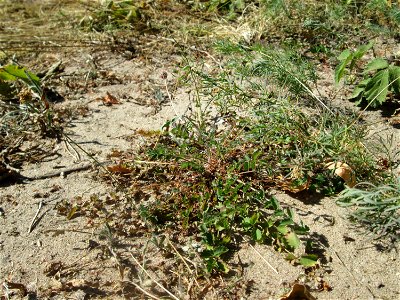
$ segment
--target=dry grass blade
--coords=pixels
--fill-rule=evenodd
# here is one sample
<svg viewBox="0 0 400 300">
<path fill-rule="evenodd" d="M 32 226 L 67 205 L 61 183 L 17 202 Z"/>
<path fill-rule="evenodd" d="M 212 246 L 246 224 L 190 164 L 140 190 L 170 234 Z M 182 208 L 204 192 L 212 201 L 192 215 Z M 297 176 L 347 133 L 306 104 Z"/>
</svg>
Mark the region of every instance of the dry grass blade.
<svg viewBox="0 0 400 300">
<path fill-rule="evenodd" d="M 249 245 L 262 260 L 277 274 L 279 274 L 277 270 L 263 257 L 259 251 L 257 251 L 249 242 Z"/>
<path fill-rule="evenodd" d="M 40 201 L 38 205 L 38 208 L 36 213 L 34 217 L 35 218 L 33 218 L 28 230 L 28 233 L 31 233 L 35 226 L 36 226 L 37 222 L 37 218 L 40 211 L 43 205 L 43 201 Z"/>
<path fill-rule="evenodd" d="M 152 299 L 159 300 L 161 299 L 148 292 L 141 287 L 137 284 L 132 281 L 129 281 L 128 283 L 133 285 L 144 294 Z"/>
<path fill-rule="evenodd" d="M 174 299 L 176 300 L 180 300 L 179 299 L 163 286 L 153 278 L 152 277 L 143 267 L 139 262 L 133 255 L 134 254 L 130 253 L 131 256 L 134 261 L 145 274 L 159 287 Z"/>
<path fill-rule="evenodd" d="M 169 243 L 175 252 L 185 265 L 191 275 L 195 275 L 189 266 L 186 262 L 186 259 L 183 257 L 182 256 L 169 239 L 168 241 Z M 200 287 L 200 286 L 196 278 L 194 278 L 195 281 L 197 286 Z"/>
</svg>

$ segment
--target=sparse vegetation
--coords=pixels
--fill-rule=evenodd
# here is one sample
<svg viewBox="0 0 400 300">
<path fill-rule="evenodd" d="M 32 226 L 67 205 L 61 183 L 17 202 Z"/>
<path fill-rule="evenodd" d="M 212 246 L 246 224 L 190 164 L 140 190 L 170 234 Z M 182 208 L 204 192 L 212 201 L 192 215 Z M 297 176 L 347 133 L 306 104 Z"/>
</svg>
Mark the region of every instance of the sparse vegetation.
<svg viewBox="0 0 400 300">
<path fill-rule="evenodd" d="M 164 126 L 165 132 L 150 139 L 133 161 L 125 159 L 122 167 L 109 170 L 119 173 L 123 167 L 124 181 L 131 172 L 129 183 L 133 181 L 133 191 L 147 191 L 149 197 L 154 194 L 156 199 L 141 207 L 142 217 L 161 229 L 167 228 L 193 235 L 198 239 L 201 235 L 204 250 L 203 255 L 208 271 L 228 272 L 228 268 L 223 259 L 225 253 L 229 253 L 236 235 L 247 234 L 257 242 L 272 244 L 279 251 L 291 252 L 300 246 L 298 234 L 307 234 L 308 228 L 294 223 L 291 210 L 282 210 L 276 200 L 268 196 L 268 189 L 272 187 L 295 192 L 306 190 L 331 195 L 344 189 L 345 180 L 335 174 L 335 168 L 327 168 L 328 162 L 345 162 L 352 167 L 348 169 L 352 176 L 356 174 L 358 181 L 372 178 L 376 179 L 384 174 L 375 165 L 373 157 L 368 153 L 362 143 L 365 134 L 361 125 L 350 126 L 354 117 L 335 114 L 323 107 L 319 110 L 306 110 L 284 97 L 274 96 L 273 84 L 261 80 L 261 76 L 277 77 L 278 83 L 284 83 L 284 74 L 289 91 L 300 96 L 307 84 L 295 79 L 303 69 L 288 71 L 293 65 L 288 62 L 280 65 L 275 56 L 263 55 L 267 50 L 263 48 L 251 49 L 230 45 L 228 50 L 239 49 L 242 53 L 232 61 L 228 59 L 221 72 L 210 75 L 189 65 L 184 68 L 184 74 L 182 78 L 188 86 L 195 86 L 194 94 L 193 113 L 170 121 Z M 218 110 L 215 117 L 203 107 L 216 106 Z M 151 167 L 137 168 L 136 160 L 150 163 Z M 311 245 L 306 242 L 308 251 L 312 251 Z M 261 57 L 260 61 L 254 60 L 257 56 Z"/>
<path fill-rule="evenodd" d="M 338 201 L 339 205 L 355 209 L 350 214 L 351 218 L 370 229 L 378 238 L 387 237 L 391 238 L 394 243 L 399 239 L 400 227 L 400 177 L 395 177 L 391 183 L 379 185 L 368 183 L 361 184 L 354 188 L 345 189 L 338 197 Z"/>
<path fill-rule="evenodd" d="M 24 143 L 40 137 L 51 137 L 56 139 L 60 139 L 61 129 L 60 125 L 54 121 L 53 112 L 49 107 L 49 103 L 40 84 L 40 80 L 36 75 L 20 66 L 14 64 L 10 64 L 0 68 L 0 119 L 1 123 L 0 132 L 0 148 L 1 152 L 0 161 L 0 178 L 6 179 L 10 176 L 26 161 L 34 162 L 50 155 L 49 150 L 42 146 L 34 143 L 29 146 L 24 145 L 25 151 L 20 151 Z"/>
<path fill-rule="evenodd" d="M 58 9 L 57 24 L 67 24 L 69 33 L 48 44 L 57 50 L 78 47 L 87 51 L 79 66 L 69 66 L 69 74 L 43 80 L 37 71 L 43 67 L 35 55 L 35 40 L 41 21 L 21 45 L 32 45 L 14 57 L 15 43 L 8 41 L 10 23 L 0 24 L 0 32 L 7 31 L 7 45 L 0 59 L 0 182 L 27 162 L 39 161 L 52 152 L 49 145 L 41 146 L 42 138 L 74 144 L 72 135 L 63 135 L 65 121 L 60 115 L 65 114 L 72 118 L 73 111 L 57 114 L 47 97 L 47 88 L 43 82 L 59 85 L 70 95 L 78 94 L 88 96 L 109 85 L 129 84 L 145 95 L 144 101 L 137 101 L 130 92 L 116 97 L 106 90 L 105 97 L 94 99 L 111 109 L 124 103 L 156 106 L 154 114 L 160 113 L 166 104 L 174 107 L 174 93 L 181 90 L 190 104 L 184 114 L 177 113 L 160 128 L 136 130 L 129 138 L 136 141 L 135 148 L 126 151 L 114 150 L 102 166 L 101 179 L 114 185 L 112 194 L 80 196 L 58 202 L 57 211 L 69 221 L 84 216 L 87 220 L 86 228 L 93 229 L 89 250 L 97 249 L 102 260 L 113 260 L 121 281 L 117 294 L 130 297 L 139 291 L 148 296 L 152 294 L 142 287 L 150 277 L 163 295 L 204 299 L 209 290 L 216 289 L 217 298 L 236 299 L 245 296 L 251 283 L 234 279 L 239 273 L 230 262 L 244 243 L 267 245 L 299 269 L 306 280 L 314 280 L 318 269 L 329 263 L 323 250 L 330 246 L 295 212 L 297 208 L 274 197 L 277 190 L 300 198 L 304 195 L 334 198 L 360 227 L 374 233 L 377 239 L 398 243 L 400 228 L 400 182 L 398 176 L 398 152 L 395 143 L 385 142 L 383 147 L 371 147 L 370 123 L 383 123 L 383 118 L 367 119 L 368 107 L 383 109 L 392 104 L 388 118 L 395 118 L 399 111 L 400 77 L 398 43 L 400 28 L 400 3 L 382 0 L 358 1 L 239 0 L 181 1 L 176 0 L 87 2 L 77 14 Z M 109 58 L 116 64 L 132 61 L 151 66 L 162 74 L 158 79 L 114 73 L 99 65 Z M 145 251 L 154 246 L 163 258 L 174 260 L 162 270 L 171 277 L 162 285 L 147 273 Z M 41 19 L 44 13 L 27 4 L 0 3 L 1 13 Z M 140 250 L 123 252 L 122 239 L 130 242 L 139 237 L 148 239 Z M 60 279 L 61 288 L 45 290 L 49 294 L 67 290 L 72 284 Z M 350 92 L 357 104 L 368 103 L 361 113 L 348 101 Z M 95 155 L 77 142 L 74 147 L 94 159 Z M 72 60 L 81 55 L 79 51 L 65 55 Z M 331 287 L 322 284 L 318 291 L 328 291 Z"/>
<path fill-rule="evenodd" d="M 142 10 L 146 5 L 145 2 L 129 1 L 124 0 L 122 1 L 106 1 L 99 7 L 94 8 L 92 13 L 82 18 L 79 23 L 80 27 L 87 30 L 100 31 L 100 32 L 121 29 L 132 29 L 140 26 L 142 29 L 146 27 L 146 17 Z"/>
</svg>

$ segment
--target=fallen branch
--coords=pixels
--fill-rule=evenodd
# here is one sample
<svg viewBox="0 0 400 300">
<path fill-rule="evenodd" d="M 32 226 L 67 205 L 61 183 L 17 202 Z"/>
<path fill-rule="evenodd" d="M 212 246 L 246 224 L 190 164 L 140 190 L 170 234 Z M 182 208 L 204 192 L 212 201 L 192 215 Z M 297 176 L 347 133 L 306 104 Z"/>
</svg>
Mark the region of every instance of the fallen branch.
<svg viewBox="0 0 400 300">
<path fill-rule="evenodd" d="M 71 173 L 76 172 L 82 171 L 90 169 L 95 164 L 91 162 L 85 164 L 59 170 L 51 172 L 41 175 L 37 175 L 32 177 L 28 177 L 24 176 L 24 179 L 30 181 L 39 180 L 56 177 L 66 175 Z M 107 161 L 99 164 L 101 165 L 105 165 L 109 163 L 111 163 L 111 161 Z"/>
</svg>

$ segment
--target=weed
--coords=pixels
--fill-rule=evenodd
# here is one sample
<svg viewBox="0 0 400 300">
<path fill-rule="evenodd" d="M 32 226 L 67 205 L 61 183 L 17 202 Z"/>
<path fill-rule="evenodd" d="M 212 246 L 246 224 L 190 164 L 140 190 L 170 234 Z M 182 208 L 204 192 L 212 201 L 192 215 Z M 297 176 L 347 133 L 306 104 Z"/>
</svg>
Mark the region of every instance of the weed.
<svg viewBox="0 0 400 300">
<path fill-rule="evenodd" d="M 145 192 L 147 201 L 140 206 L 141 215 L 148 222 L 160 230 L 177 231 L 189 235 L 202 244 L 201 254 L 206 272 L 228 272 L 229 268 L 226 262 L 236 245 L 245 234 L 254 241 L 271 245 L 280 252 L 289 253 L 287 258 L 307 266 L 315 265 L 318 257 L 309 252 L 311 248 L 306 238 L 309 228 L 301 223 L 295 223 L 292 210 L 281 208 L 277 200 L 266 192 L 272 187 L 295 192 L 309 190 L 330 195 L 341 191 L 346 183 L 335 175 L 335 168 L 327 168 L 329 162 L 346 162 L 359 180 L 380 176 L 379 170 L 374 167 L 373 160 L 360 141 L 365 135 L 362 128 L 356 125 L 350 126 L 352 119 L 344 115 L 302 109 L 290 98 L 274 96 L 274 85 L 262 79 L 276 76 L 274 72 L 282 74 L 276 82 L 288 82 L 289 87 L 299 81 L 283 78 L 284 66 L 262 47 L 251 49 L 238 45 L 228 44 L 220 49 L 233 54 L 234 59 L 226 61 L 220 72 L 208 73 L 191 65 L 184 66 L 181 80 L 194 88 L 193 95 L 193 110 L 188 114 L 167 122 L 164 127 L 165 131 L 155 136 L 147 136 L 147 142 L 139 151 L 135 160 L 124 159 L 124 167 L 131 170 L 129 182 L 134 182 L 130 190 Z M 252 58 L 258 56 L 267 61 L 254 67 Z M 214 117 L 208 108 L 214 103 L 217 109 Z M 285 74 L 295 77 L 299 70 L 295 69 Z M 295 87 L 286 89 L 294 96 L 296 91 Z M 134 161 L 144 162 L 140 168 Z M 308 249 L 306 253 L 301 253 L 300 249 Z M 296 86 L 300 90 L 305 84 Z"/>
<path fill-rule="evenodd" d="M 85 29 L 103 32 L 104 31 L 111 31 L 117 29 L 126 29 L 136 27 L 146 27 L 146 16 L 143 11 L 144 6 L 144 2 L 141 4 L 134 1 L 128 1 L 124 0 L 122 1 L 106 1 L 101 7 L 95 8 L 92 14 L 81 19 L 79 23 L 80 26 Z"/>
<path fill-rule="evenodd" d="M 244 45 L 235 45 L 229 42 L 220 42 L 215 45 L 217 50 L 223 53 L 237 54 L 236 58 L 231 59 L 228 64 L 233 69 L 235 68 L 243 78 L 248 77 L 260 77 L 268 81 L 268 86 L 278 86 L 287 88 L 293 96 L 305 96 L 308 94 L 307 90 L 311 84 L 315 85 L 317 78 L 315 71 L 315 67 L 308 61 L 303 58 L 296 50 L 285 48 L 277 50 L 260 45 L 260 44 L 249 47 Z"/>
<path fill-rule="evenodd" d="M 390 91 L 392 94 L 392 98 L 400 96 L 400 67 L 394 64 L 396 63 L 389 64 L 388 60 L 381 58 L 376 58 L 369 61 L 365 66 L 361 74 L 364 78 L 360 81 L 359 81 L 350 98 L 357 100 L 356 104 L 360 104 L 363 100 L 367 100 L 368 106 L 375 108 L 381 106 L 386 100 Z M 336 85 L 345 76 L 345 72 L 351 73 L 356 67 L 359 60 L 373 47 L 373 43 L 370 42 L 369 44 L 358 47 L 355 51 L 344 50 L 338 58 L 341 62 L 337 67 L 335 71 L 335 79 Z M 360 75 L 356 73 L 351 75 L 355 76 Z"/>
<path fill-rule="evenodd" d="M 26 159 L 30 160 L 39 159 L 49 154 L 41 151 L 41 147 L 34 145 L 24 151 L 18 151 L 24 142 L 31 140 L 33 136 L 44 136 L 60 139 L 61 127 L 53 120 L 53 114 L 45 95 L 41 87 L 39 78 L 34 74 L 15 64 L 10 64 L 0 68 L 0 115 L 1 125 L 0 129 L 1 153 L 1 163 L 13 169 L 19 166 Z"/>
<path fill-rule="evenodd" d="M 224 14 L 228 19 L 232 19 L 236 18 L 238 13 L 240 13 L 244 10 L 247 1 L 243 0 L 216 0 L 200 1 L 196 0 L 198 1 L 194 1 L 192 6 L 194 9 L 206 11 L 211 12 L 218 12 Z"/>
<path fill-rule="evenodd" d="M 400 178 L 398 177 L 393 179 L 391 183 L 379 185 L 379 186 L 369 183 L 359 184 L 358 187 L 345 189 L 337 198 L 337 203 L 342 206 L 355 208 L 351 215 L 350 215 L 352 219 L 357 221 L 364 225 L 379 237 L 387 236 L 397 240 L 399 239 L 400 225 Z"/>
</svg>

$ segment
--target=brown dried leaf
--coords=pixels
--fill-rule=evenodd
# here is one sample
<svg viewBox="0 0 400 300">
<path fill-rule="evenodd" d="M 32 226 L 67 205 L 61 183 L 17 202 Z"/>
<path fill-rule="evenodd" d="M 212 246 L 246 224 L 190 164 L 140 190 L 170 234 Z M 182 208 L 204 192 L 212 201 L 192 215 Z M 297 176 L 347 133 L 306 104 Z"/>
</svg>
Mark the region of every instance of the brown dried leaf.
<svg viewBox="0 0 400 300">
<path fill-rule="evenodd" d="M 112 172 L 113 173 L 121 175 L 126 174 L 128 174 L 132 172 L 132 170 L 131 169 L 119 164 L 120 165 L 109 166 L 107 167 L 108 171 Z"/>
<path fill-rule="evenodd" d="M 295 184 L 295 180 L 283 177 L 282 175 L 278 176 L 276 183 L 284 190 L 293 193 L 298 193 L 302 191 L 307 190 L 310 186 L 311 181 L 309 177 L 307 180 L 307 181 L 300 185 L 301 184 Z"/>
<path fill-rule="evenodd" d="M 11 282 L 6 281 L 2 284 L 5 286 L 9 289 L 16 289 L 20 291 L 23 297 L 27 295 L 27 288 L 23 284 Z"/>
<path fill-rule="evenodd" d="M 353 188 L 356 183 L 356 178 L 353 170 L 350 166 L 345 163 L 341 162 L 331 162 L 327 164 L 326 163 L 325 168 L 330 170 L 334 170 L 335 174 L 343 179 L 347 185 L 351 188 L 352 186 Z"/>
<path fill-rule="evenodd" d="M 63 264 L 59 261 L 55 262 L 52 262 L 47 265 L 43 272 L 47 277 L 51 277 L 55 275 L 63 268 Z"/>
<path fill-rule="evenodd" d="M 291 291 L 286 295 L 280 298 L 280 300 L 316 300 L 316 298 L 312 296 L 305 285 L 300 284 L 296 283 L 293 287 Z"/>
<path fill-rule="evenodd" d="M 318 285 L 319 292 L 320 291 L 331 291 L 332 289 L 332 288 L 326 281 L 322 280 L 321 280 Z"/>
<path fill-rule="evenodd" d="M 112 95 L 108 92 L 107 91 L 106 96 L 105 96 L 101 99 L 104 105 L 106 106 L 110 106 L 114 104 L 118 104 L 120 103 L 116 98 L 116 97 Z"/>
</svg>

